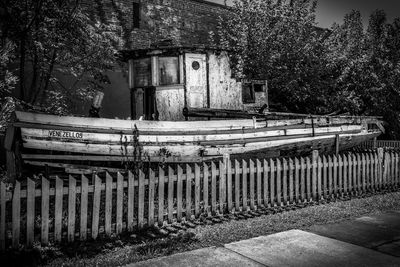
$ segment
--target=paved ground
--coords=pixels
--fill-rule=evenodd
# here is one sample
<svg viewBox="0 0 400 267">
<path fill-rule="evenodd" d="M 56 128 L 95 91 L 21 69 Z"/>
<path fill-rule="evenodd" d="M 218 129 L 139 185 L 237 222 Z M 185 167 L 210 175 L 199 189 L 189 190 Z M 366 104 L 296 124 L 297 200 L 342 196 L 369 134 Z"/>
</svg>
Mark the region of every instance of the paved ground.
<svg viewBox="0 0 400 267">
<path fill-rule="evenodd" d="M 155 259 L 128 265 L 128 267 L 149 266 L 269 266 L 378 266 L 400 266 L 400 212 L 392 212 L 376 216 L 368 216 L 335 224 L 314 226 L 308 231 L 293 230 L 227 244 L 223 247 L 212 247 Z"/>
</svg>

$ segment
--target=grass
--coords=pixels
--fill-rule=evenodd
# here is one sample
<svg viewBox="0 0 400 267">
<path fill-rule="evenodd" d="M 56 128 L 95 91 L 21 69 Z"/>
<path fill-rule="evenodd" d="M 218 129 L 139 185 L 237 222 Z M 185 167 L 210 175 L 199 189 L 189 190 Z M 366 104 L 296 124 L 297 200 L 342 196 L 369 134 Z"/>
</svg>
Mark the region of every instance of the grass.
<svg viewBox="0 0 400 267">
<path fill-rule="evenodd" d="M 400 191 L 371 197 L 340 202 L 332 202 L 324 205 L 310 206 L 302 209 L 269 215 L 265 215 L 245 220 L 231 221 L 213 225 L 201 226 L 181 234 L 174 238 L 167 238 L 147 241 L 134 236 L 126 236 L 116 239 L 102 240 L 86 244 L 78 243 L 55 248 L 40 248 L 36 249 L 41 253 L 41 261 L 36 261 L 47 266 L 117 266 L 181 252 L 212 246 L 221 246 L 227 243 L 293 229 L 301 229 L 305 230 L 314 225 L 334 223 L 359 217 L 368 214 L 376 214 L 393 210 L 400 210 Z M 13 266 L 17 266 L 14 262 Z"/>
</svg>

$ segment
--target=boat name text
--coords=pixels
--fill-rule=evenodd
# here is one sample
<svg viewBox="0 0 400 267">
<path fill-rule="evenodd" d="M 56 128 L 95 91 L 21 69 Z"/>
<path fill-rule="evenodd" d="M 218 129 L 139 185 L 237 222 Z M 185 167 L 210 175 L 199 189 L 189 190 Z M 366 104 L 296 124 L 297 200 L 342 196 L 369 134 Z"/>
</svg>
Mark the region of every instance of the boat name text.
<svg viewBox="0 0 400 267">
<path fill-rule="evenodd" d="M 82 139 L 83 137 L 83 133 L 79 132 L 68 131 L 64 131 L 52 130 L 53 131 L 49 131 L 49 137 L 63 138 L 78 139 Z"/>
</svg>

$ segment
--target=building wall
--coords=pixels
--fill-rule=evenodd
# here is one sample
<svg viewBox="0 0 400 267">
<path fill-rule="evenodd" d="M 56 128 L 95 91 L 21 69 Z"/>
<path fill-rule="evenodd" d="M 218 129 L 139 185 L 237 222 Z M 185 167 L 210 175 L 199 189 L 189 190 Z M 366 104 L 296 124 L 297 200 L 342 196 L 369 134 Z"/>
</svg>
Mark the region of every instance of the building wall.
<svg viewBox="0 0 400 267">
<path fill-rule="evenodd" d="M 136 23 L 138 18 L 134 16 L 135 14 L 135 3 L 140 2 L 137 0 L 84 0 L 84 4 L 93 20 L 97 20 L 108 24 L 115 25 L 115 32 L 126 41 L 122 49 L 140 49 L 147 48 L 154 44 L 164 40 L 171 40 L 173 44 L 180 45 L 210 45 L 210 32 L 216 33 L 218 22 L 218 17 L 225 14 L 227 10 L 225 6 L 201 0 L 141 0 L 139 13 L 139 28 Z"/>
<path fill-rule="evenodd" d="M 219 54 L 209 53 L 209 66 L 210 100 L 210 108 L 225 109 L 243 109 L 242 98 L 242 94 L 241 83 L 232 78 L 232 73 L 228 57 L 226 53 L 227 52 L 223 52 Z"/>
</svg>

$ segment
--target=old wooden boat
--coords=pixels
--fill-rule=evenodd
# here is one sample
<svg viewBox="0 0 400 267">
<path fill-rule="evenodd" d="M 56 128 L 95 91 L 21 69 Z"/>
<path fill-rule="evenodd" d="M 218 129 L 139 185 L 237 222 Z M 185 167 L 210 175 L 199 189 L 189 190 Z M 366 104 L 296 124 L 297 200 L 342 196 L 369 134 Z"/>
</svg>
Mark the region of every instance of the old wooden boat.
<svg viewBox="0 0 400 267">
<path fill-rule="evenodd" d="M 80 170 L 120 170 L 133 162 L 196 162 L 214 159 L 228 154 L 232 157 L 246 157 L 251 156 L 270 157 L 290 155 L 303 155 L 313 150 L 328 152 L 346 149 L 378 136 L 383 132 L 381 121 L 376 117 L 322 116 L 276 113 L 269 112 L 268 85 L 266 80 L 233 79 L 228 53 L 221 50 L 190 47 L 159 47 L 153 49 L 121 51 L 121 59 L 127 61 L 129 77 L 128 82 L 129 90 L 118 90 L 119 94 L 129 92 L 122 98 L 130 99 L 131 105 L 128 113 L 121 111 L 123 116 L 134 119 L 121 120 L 97 118 L 58 116 L 26 112 L 16 112 L 14 126 L 8 129 L 6 145 L 8 151 L 9 173 L 14 168 L 12 162 L 22 163 L 27 166 L 54 167 L 70 172 Z M 114 104 L 104 104 L 113 107 L 102 115 L 108 116 L 121 116 L 117 112 L 123 105 Z M 92 106 L 96 114 L 100 106 L 96 104 Z M 103 98 L 110 102 L 110 92 Z"/>
<path fill-rule="evenodd" d="M 258 154 L 265 156 L 300 155 L 315 150 L 322 152 L 333 152 L 337 149 L 347 149 L 380 135 L 382 131 L 380 122 L 377 118 L 363 117 L 324 117 L 274 120 L 254 119 L 192 121 L 156 121 L 122 120 L 60 116 L 23 112 L 16 112 L 15 128 L 19 129 L 16 138 L 21 140 L 20 155 L 25 164 L 40 166 L 60 167 L 66 169 L 73 169 L 80 165 L 89 166 L 93 162 L 101 162 L 105 163 L 116 162 L 130 162 L 134 161 L 157 162 L 196 162 L 218 158 L 228 153 L 231 157 Z"/>
</svg>

